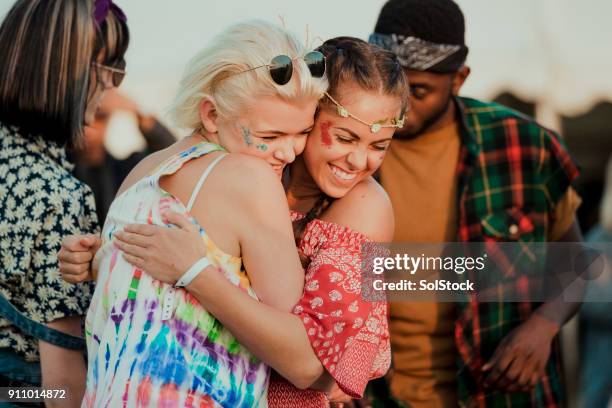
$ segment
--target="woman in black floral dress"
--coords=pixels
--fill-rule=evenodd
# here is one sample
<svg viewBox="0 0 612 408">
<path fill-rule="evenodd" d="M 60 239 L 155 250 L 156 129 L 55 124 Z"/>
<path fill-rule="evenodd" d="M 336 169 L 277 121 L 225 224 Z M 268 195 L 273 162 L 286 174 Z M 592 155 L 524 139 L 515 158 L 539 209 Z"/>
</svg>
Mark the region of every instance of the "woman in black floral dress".
<svg viewBox="0 0 612 408">
<path fill-rule="evenodd" d="M 106 89 L 119 85 L 125 73 L 124 55 L 129 39 L 125 15 L 111 0 L 17 0 L 6 16 L 0 27 L 0 386 L 41 385 L 45 388 L 65 390 L 67 399 L 51 401 L 66 406 L 79 406 L 82 398 L 86 371 L 82 350 L 81 318 L 89 305 L 91 288 L 87 284 L 71 285 L 61 279 L 56 255 L 64 235 L 95 233 L 98 229 L 93 196 L 90 189 L 71 175 L 72 165 L 67 161 L 65 149 L 76 143 L 86 125 L 93 119 L 98 102 Z M 13 405 L 0 402 L 0 407 Z"/>
</svg>

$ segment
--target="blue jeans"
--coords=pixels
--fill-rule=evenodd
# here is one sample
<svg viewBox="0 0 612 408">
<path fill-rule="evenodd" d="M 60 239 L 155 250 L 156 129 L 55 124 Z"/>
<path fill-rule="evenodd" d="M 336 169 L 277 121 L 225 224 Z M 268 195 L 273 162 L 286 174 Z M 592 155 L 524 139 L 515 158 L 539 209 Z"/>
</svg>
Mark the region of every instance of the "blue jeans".
<svg viewBox="0 0 612 408">
<path fill-rule="evenodd" d="M 19 356 L 10 349 L 0 349 L 0 375 L 14 381 L 18 381 L 30 384 L 33 386 L 39 386 L 41 383 L 41 375 L 40 364 L 37 362 L 26 362 L 23 358 Z M 0 402 L 0 408 L 6 408 L 23 407 L 29 405 L 18 405 L 14 403 L 6 402 Z M 35 406 L 37 405 L 31 404 L 28 406 Z M 2 387 L 8 384 L 1 384 Z"/>
<path fill-rule="evenodd" d="M 13 306 L 4 296 L 0 294 L 0 314 L 14 326 L 18 328 L 23 332 L 29 335 L 60 347 L 71 349 L 84 349 L 85 344 L 83 339 L 60 332 L 35 321 L 26 316 Z M 5 348 L 0 349 L 0 375 L 7 381 L 12 381 L 25 383 L 34 386 L 40 386 L 41 382 L 41 376 L 40 363 L 37 362 L 33 363 L 27 362 L 11 349 Z M 6 408 L 26 406 L 42 406 L 39 404 L 16 404 L 5 402 L 0 402 L 0 408 Z"/>
<path fill-rule="evenodd" d="M 31 384 L 38 387 L 41 383 L 41 377 L 40 362 L 27 362 L 21 357 L 15 353 L 10 349 L 0 349 L 0 375 L 7 377 L 12 380 L 25 382 Z"/>
</svg>

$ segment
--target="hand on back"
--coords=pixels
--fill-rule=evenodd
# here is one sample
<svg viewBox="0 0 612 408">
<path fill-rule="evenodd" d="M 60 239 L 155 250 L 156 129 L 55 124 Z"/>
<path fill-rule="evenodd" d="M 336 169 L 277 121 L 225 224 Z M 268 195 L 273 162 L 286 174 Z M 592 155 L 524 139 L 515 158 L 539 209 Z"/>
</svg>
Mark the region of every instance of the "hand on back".
<svg viewBox="0 0 612 408">
<path fill-rule="evenodd" d="M 115 232 L 115 245 L 122 250 L 124 259 L 133 265 L 145 271 L 154 278 L 166 283 L 175 284 L 186 271 L 201 258 L 205 257 L 207 252 L 200 235 L 198 227 L 183 215 L 175 212 L 169 211 L 163 215 L 166 222 L 177 227 L 171 228 L 145 224 L 132 224 L 125 227 L 123 231 Z"/>
</svg>

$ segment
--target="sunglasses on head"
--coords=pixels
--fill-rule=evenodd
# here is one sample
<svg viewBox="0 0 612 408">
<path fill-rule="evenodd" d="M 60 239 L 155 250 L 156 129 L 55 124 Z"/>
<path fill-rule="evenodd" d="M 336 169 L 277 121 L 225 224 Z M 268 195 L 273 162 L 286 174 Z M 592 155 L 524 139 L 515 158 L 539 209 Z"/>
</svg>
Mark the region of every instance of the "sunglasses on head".
<svg viewBox="0 0 612 408">
<path fill-rule="evenodd" d="M 96 67 L 98 76 L 98 79 L 102 77 L 101 71 L 106 71 L 110 76 L 111 82 L 114 87 L 119 87 L 123 80 L 126 74 L 125 66 L 125 62 L 122 63 L 117 67 L 110 66 L 102 64 L 98 62 L 92 62 L 92 65 Z"/>
<path fill-rule="evenodd" d="M 303 59 L 305 62 L 313 78 L 321 78 L 325 75 L 326 65 L 325 57 L 320 51 L 310 51 L 302 57 L 298 57 L 292 58 L 286 55 L 279 55 L 273 58 L 270 63 L 245 70 L 240 72 L 235 75 L 251 71 L 264 67 L 268 68 L 270 76 L 275 83 L 279 85 L 285 85 L 291 80 L 293 72 L 293 61 L 299 59 Z"/>
</svg>

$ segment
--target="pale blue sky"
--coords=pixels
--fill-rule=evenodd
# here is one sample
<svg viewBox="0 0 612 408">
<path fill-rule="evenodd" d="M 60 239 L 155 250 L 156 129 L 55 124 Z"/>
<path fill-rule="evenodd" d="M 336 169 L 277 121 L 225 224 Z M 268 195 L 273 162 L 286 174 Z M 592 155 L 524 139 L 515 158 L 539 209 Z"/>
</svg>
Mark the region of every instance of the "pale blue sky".
<svg viewBox="0 0 612 408">
<path fill-rule="evenodd" d="M 512 0 L 457 0 L 467 18 L 467 41 L 471 51 L 467 61 L 473 72 L 465 87 L 465 93 L 479 97 L 490 98 L 506 87 L 525 97 L 543 100 L 566 112 L 582 111 L 597 99 L 612 99 L 612 82 L 607 78 L 612 69 L 612 29 L 607 21 L 612 12 L 612 2 L 605 0 Z M 116 0 L 128 16 L 132 37 L 128 58 L 129 74 L 122 88 L 148 110 L 161 114 L 170 102 L 186 63 L 211 37 L 232 23 L 251 18 L 261 18 L 277 22 L 281 15 L 288 26 L 305 40 L 307 24 L 312 38 L 318 36 L 324 39 L 340 35 L 350 35 L 366 39 L 373 28 L 383 0 L 162 0 Z M 0 17 L 6 13 L 13 0 L 0 0 Z"/>
</svg>

